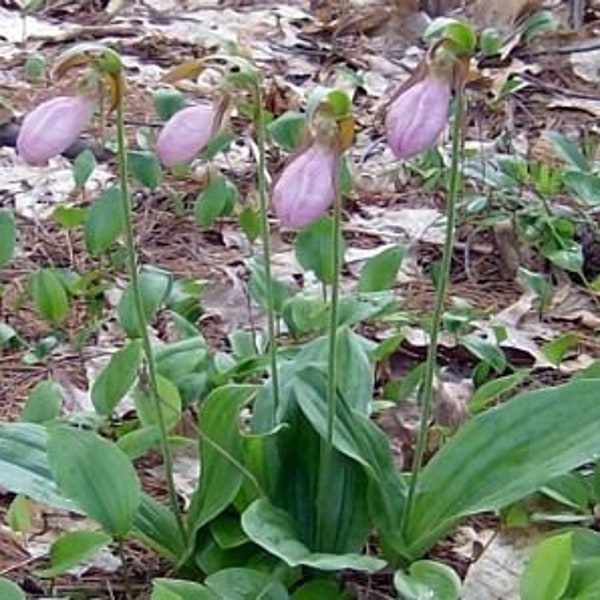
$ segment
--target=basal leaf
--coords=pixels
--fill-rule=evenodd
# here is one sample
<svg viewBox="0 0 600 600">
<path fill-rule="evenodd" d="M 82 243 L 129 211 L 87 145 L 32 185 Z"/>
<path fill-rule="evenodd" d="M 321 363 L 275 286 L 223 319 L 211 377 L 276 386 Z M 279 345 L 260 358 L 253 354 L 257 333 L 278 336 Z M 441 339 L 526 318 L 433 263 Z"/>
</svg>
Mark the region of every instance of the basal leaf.
<svg viewBox="0 0 600 600">
<path fill-rule="evenodd" d="M 376 572 L 385 566 L 386 562 L 371 556 L 355 554 L 335 554 L 315 553 L 309 550 L 298 538 L 294 523 L 289 514 L 273 506 L 265 497 L 257 500 L 246 509 L 242 516 L 242 526 L 245 532 L 251 540 L 292 567 L 301 565 L 327 571 L 335 571 L 345 569 L 351 569 L 369 572 Z"/>
<path fill-rule="evenodd" d="M 287 600 L 289 597 L 285 588 L 278 580 L 268 573 L 246 568 L 230 568 L 222 570 L 210 575 L 206 579 L 206 585 L 217 594 L 220 600 L 252 600 L 256 599 L 267 600 Z"/>
<path fill-rule="evenodd" d="M 17 584 L 6 578 L 0 576 L 0 597 L 3 600 L 28 600 L 25 594 Z"/>
<path fill-rule="evenodd" d="M 152 595 L 150 600 L 217 600 L 220 598 L 203 585 L 191 581 L 170 579 L 154 579 Z"/>
<path fill-rule="evenodd" d="M 202 470 L 198 488 L 192 500 L 188 518 L 191 529 L 194 533 L 223 511 L 234 499 L 242 483 L 244 476 L 236 464 L 243 463 L 241 434 L 239 430 L 239 412 L 242 406 L 247 403 L 256 391 L 255 386 L 241 385 L 229 385 L 217 389 L 206 398 L 201 406 L 198 421 L 200 432 L 200 451 Z"/>
<path fill-rule="evenodd" d="M 499 509 L 537 490 L 552 479 L 573 469 L 600 454 L 600 385 L 596 380 L 578 380 L 561 386 L 524 393 L 497 408 L 488 411 L 472 419 L 434 456 L 421 473 L 412 517 L 406 528 L 406 541 L 410 557 L 420 556 L 461 517 L 479 512 Z"/>
<path fill-rule="evenodd" d="M 50 560 L 51 566 L 46 569 L 36 571 L 37 575 L 44 578 L 52 578 L 69 570 L 95 554 L 102 548 L 108 545 L 112 540 L 111 536 L 103 532 L 95 531 L 72 531 L 63 535 L 52 544 L 50 551 Z"/>
<path fill-rule="evenodd" d="M 75 503 L 90 517 L 98 522 L 110 533 L 118 539 L 122 538 L 131 530 L 134 518 L 139 508 L 141 499 L 141 488 L 136 472 L 126 455 L 115 445 L 91 432 L 66 426 L 56 426 L 49 429 L 48 456 L 51 470 L 62 492 Z"/>
</svg>

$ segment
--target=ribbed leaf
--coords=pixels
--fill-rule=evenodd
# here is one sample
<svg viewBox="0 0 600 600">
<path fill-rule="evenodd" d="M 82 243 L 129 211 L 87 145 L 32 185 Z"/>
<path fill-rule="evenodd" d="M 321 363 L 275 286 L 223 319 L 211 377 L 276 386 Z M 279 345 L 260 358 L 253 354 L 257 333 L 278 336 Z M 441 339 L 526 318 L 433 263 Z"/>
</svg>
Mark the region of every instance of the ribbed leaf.
<svg viewBox="0 0 600 600">
<path fill-rule="evenodd" d="M 106 530 L 117 538 L 122 538 L 130 531 L 141 500 L 141 489 L 137 475 L 129 459 L 117 446 L 89 431 L 79 430 L 66 426 L 59 426 L 49 429 L 48 454 L 51 470 L 61 490 L 92 518 L 101 524 Z"/>
<path fill-rule="evenodd" d="M 52 477 L 47 460 L 46 447 L 46 430 L 43 426 L 31 423 L 0 423 L 0 487 L 14 493 L 22 494 L 36 501 L 58 508 L 66 508 L 70 510 L 75 510 L 73 504 L 60 493 Z"/>
<path fill-rule="evenodd" d="M 499 509 L 537 490 L 550 480 L 571 470 L 600 454 L 600 383 L 593 380 L 579 380 L 562 386 L 524 393 L 495 409 L 490 410 L 473 419 L 448 442 L 422 471 L 419 481 L 414 509 L 406 530 L 406 541 L 409 555 L 415 557 L 423 553 L 461 517 L 483 511 Z"/>
<path fill-rule="evenodd" d="M 345 554 L 333 554 L 312 552 L 299 539 L 294 522 L 288 513 L 273 506 L 265 497 L 254 502 L 242 515 L 242 527 L 251 540 L 282 560 L 292 567 L 302 565 L 325 571 L 336 571 L 344 569 L 352 569 L 369 572 L 376 572 L 385 566 L 385 561 L 369 556 L 351 553 Z"/>
<path fill-rule="evenodd" d="M 0 423 L 0 487 L 14 493 L 22 494 L 34 500 L 52 507 L 69 510 L 73 512 L 82 512 L 59 492 L 50 471 L 47 455 L 47 433 L 45 427 L 31 423 Z M 133 534 L 141 539 L 162 555 L 175 562 L 183 553 L 184 546 L 174 516 L 168 509 L 146 494 L 142 494 L 141 502 L 133 524 Z"/>
<path fill-rule="evenodd" d="M 243 481 L 243 475 L 235 463 L 242 463 L 242 441 L 239 429 L 239 412 L 242 406 L 250 400 L 255 391 L 254 386 L 240 386 L 232 385 L 219 388 L 209 395 L 202 405 L 199 416 L 199 427 L 202 433 L 200 440 L 200 452 L 202 463 L 202 469 L 198 489 L 192 501 L 188 519 L 191 530 L 195 532 L 219 514 L 235 497 Z"/>
</svg>

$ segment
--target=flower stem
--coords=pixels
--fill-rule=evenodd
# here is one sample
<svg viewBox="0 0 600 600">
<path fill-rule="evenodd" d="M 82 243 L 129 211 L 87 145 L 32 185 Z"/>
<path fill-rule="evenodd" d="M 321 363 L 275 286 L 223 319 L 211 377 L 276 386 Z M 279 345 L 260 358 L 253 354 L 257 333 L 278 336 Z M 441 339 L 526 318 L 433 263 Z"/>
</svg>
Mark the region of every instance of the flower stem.
<svg viewBox="0 0 600 600">
<path fill-rule="evenodd" d="M 276 413 L 279 406 L 279 382 L 277 366 L 277 345 L 273 285 L 271 265 L 271 243 L 268 213 L 267 175 L 266 156 L 266 130 L 263 105 L 263 100 L 260 86 L 257 82 L 254 91 L 256 106 L 254 116 L 258 156 L 257 184 L 260 208 L 261 233 L 266 284 L 267 306 L 267 321 L 270 362 L 270 371 L 273 394 L 273 424 L 276 420 Z"/>
<path fill-rule="evenodd" d="M 445 233 L 445 238 L 441 268 L 436 287 L 436 293 L 431 324 L 429 345 L 427 355 L 421 399 L 421 416 L 411 475 L 407 500 L 403 512 L 401 530 L 406 533 L 410 520 L 419 476 L 422 466 L 425 452 L 432 409 L 439 333 L 449 279 L 454 242 L 456 218 L 456 207 L 459 184 L 459 168 L 464 106 L 463 92 L 462 85 L 458 85 L 456 97 L 456 109 L 452 132 L 452 152 Z"/>
<path fill-rule="evenodd" d="M 332 250 L 333 254 L 332 261 L 334 277 L 331 288 L 328 359 L 327 378 L 327 424 L 326 439 L 321 448 L 317 504 L 318 515 L 317 520 L 317 537 L 321 550 L 325 552 L 325 517 L 329 501 L 326 487 L 331 480 L 331 474 L 333 454 L 333 441 L 334 425 L 337 408 L 337 342 L 340 265 L 341 212 L 342 198 L 338 184 L 335 198 L 332 231 Z"/>
<path fill-rule="evenodd" d="M 142 343 L 146 360 L 151 397 L 155 407 L 160 435 L 161 450 L 165 471 L 171 509 L 176 519 L 182 539 L 186 540 L 186 532 L 178 501 L 173 475 L 173 462 L 168 440 L 168 433 L 161 402 L 158 386 L 156 365 L 144 310 L 143 299 L 138 276 L 138 258 L 136 249 L 128 186 L 128 178 L 127 151 L 125 131 L 123 101 L 120 97 L 117 103 L 117 132 L 119 177 L 121 196 L 121 205 L 122 217 L 125 229 L 125 236 L 128 268 L 134 296 L 135 310 L 140 328 Z"/>
</svg>

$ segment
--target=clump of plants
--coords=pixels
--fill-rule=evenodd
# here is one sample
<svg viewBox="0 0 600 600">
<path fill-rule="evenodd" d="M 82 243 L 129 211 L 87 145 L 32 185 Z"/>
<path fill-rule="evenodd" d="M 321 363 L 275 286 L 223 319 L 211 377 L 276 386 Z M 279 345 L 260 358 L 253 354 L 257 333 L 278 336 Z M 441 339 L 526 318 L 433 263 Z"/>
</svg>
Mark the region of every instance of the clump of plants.
<svg viewBox="0 0 600 600">
<path fill-rule="evenodd" d="M 129 278 L 116 310 L 125 341 L 93 383 L 91 393 L 95 415 L 61 415 L 59 390 L 49 381 L 32 393 L 19 423 L 0 423 L 0 485 L 26 498 L 84 515 L 98 524 L 95 530 L 67 532 L 55 542 L 40 577 L 53 578 L 111 543 L 120 548 L 129 537 L 141 540 L 172 563 L 172 577 L 154 580 L 152 600 L 199 598 L 347 598 L 336 575 L 345 570 L 392 573 L 399 598 L 460 598 L 460 580 L 450 567 L 426 557 L 429 550 L 465 516 L 504 508 L 594 457 L 600 450 L 598 383 L 585 377 L 558 387 L 523 393 L 470 419 L 424 464 L 437 372 L 437 346 L 449 281 L 460 184 L 462 130 L 467 106 L 465 83 L 470 60 L 479 41 L 468 25 L 450 22 L 438 32 L 423 64 L 390 102 L 385 125 L 388 144 L 399 160 L 407 160 L 436 144 L 450 119 L 451 143 L 443 256 L 436 277 L 436 299 L 429 321 L 429 350 L 418 384 L 421 419 L 411 473 L 398 471 L 387 438 L 373 421 L 374 365 L 394 344 L 375 344 L 356 332 L 359 323 L 397 309 L 391 289 L 402 259 L 401 249 L 386 249 L 366 263 L 353 294 L 343 295 L 339 283 L 344 254 L 343 209 L 348 158 L 354 132 L 351 100 L 342 90 L 319 88 L 308 97 L 305 114 L 268 122 L 261 72 L 246 58 L 219 55 L 183 64 L 171 77 L 197 77 L 208 65 L 221 75 L 211 98 L 191 102 L 165 91 L 155 97 L 165 121 L 154 148 L 129 149 L 125 133 L 125 73 L 119 54 L 103 46 L 78 46 L 57 61 L 55 76 L 83 66 L 78 92 L 41 103 L 26 116 L 16 145 L 21 159 L 38 166 L 70 147 L 98 112 L 101 120 L 114 113 L 118 172 L 114 184 L 94 199 L 84 213 L 68 213 L 70 226 L 83 227 L 86 248 L 92 257 L 114 261 L 120 249 Z M 206 224 L 223 214 L 236 214 L 247 237 L 262 243 L 250 261 L 252 298 L 267 312 L 266 332 L 236 331 L 229 337 L 230 352 L 210 351 L 198 327 L 197 287 L 139 259 L 131 202 L 132 180 L 154 189 L 162 184 L 163 167 L 185 177 L 185 165 L 200 155 L 209 162 L 232 141 L 225 122 L 233 107 L 253 132 L 256 164 L 255 194 L 241 205 L 234 184 L 214 166 L 195 208 L 196 219 Z M 303 268 L 314 273 L 324 293 L 296 292 L 272 275 L 269 201 L 279 224 L 297 231 L 294 250 Z M 81 292 L 65 274 L 46 268 L 32 276 L 32 295 L 39 311 L 58 327 L 66 316 L 70 297 Z M 174 448 L 195 446 L 202 466 L 199 481 L 188 506 L 182 506 L 173 477 Z M 158 447 L 161 455 L 169 501 L 161 503 L 144 491 L 132 461 Z M 167 309 L 176 337 L 168 343 L 153 341 L 149 328 L 160 309 Z M 271 184 L 267 166 L 267 146 L 274 141 L 293 154 Z M 132 427 L 111 428 L 114 411 L 128 393 L 134 400 L 137 415 Z M 9 262 L 15 224 L 8 213 L 0 212 L 1 243 L 0 267 Z M 195 436 L 183 437 L 176 426 L 192 407 L 197 414 Z M 76 178 L 83 188 L 94 159 L 81 154 L 75 162 Z M 17 598 L 23 596 L 6 581 L 0 581 Z"/>
</svg>

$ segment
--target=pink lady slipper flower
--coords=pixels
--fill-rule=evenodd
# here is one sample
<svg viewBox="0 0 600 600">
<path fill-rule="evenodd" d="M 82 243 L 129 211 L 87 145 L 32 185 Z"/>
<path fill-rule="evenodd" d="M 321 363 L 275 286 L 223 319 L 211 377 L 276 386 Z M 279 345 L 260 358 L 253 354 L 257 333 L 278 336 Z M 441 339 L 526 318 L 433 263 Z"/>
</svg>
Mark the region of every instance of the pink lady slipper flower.
<svg viewBox="0 0 600 600">
<path fill-rule="evenodd" d="M 276 215 L 284 226 L 293 227 L 305 226 L 323 216 L 336 199 L 337 187 L 339 154 L 335 149 L 318 142 L 314 142 L 289 162 L 276 182 L 272 192 L 272 202 Z"/>
<path fill-rule="evenodd" d="M 219 130 L 222 121 L 224 110 L 224 104 L 199 104 L 185 108 L 175 113 L 165 124 L 158 137 L 156 149 L 157 155 L 164 166 L 169 167 L 190 162 L 199 152 L 203 150 Z"/>
<path fill-rule="evenodd" d="M 26 115 L 18 134 L 16 145 L 18 153 L 28 164 L 38 166 L 46 164 L 49 158 L 63 153 L 70 145 L 74 143 L 91 120 L 95 107 L 94 99 L 81 95 L 76 96 L 61 96 L 46 101 L 39 105 Z"/>
<path fill-rule="evenodd" d="M 387 114 L 385 125 L 388 144 L 397 158 L 402 159 L 408 159 L 420 153 L 435 144 L 447 124 L 451 91 L 450 81 L 430 73 L 403 92 L 392 102 Z"/>
</svg>

